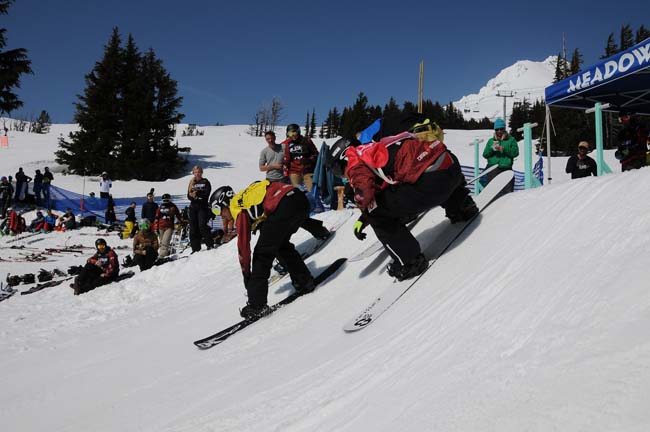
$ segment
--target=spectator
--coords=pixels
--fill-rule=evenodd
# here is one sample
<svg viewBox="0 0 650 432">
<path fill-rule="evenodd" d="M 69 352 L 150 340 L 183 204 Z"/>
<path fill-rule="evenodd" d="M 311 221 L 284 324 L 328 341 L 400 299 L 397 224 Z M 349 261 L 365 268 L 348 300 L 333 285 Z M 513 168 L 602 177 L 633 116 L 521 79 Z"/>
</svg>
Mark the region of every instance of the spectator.
<svg viewBox="0 0 650 432">
<path fill-rule="evenodd" d="M 21 166 L 18 171 L 15 175 L 16 185 L 15 190 L 15 194 L 14 198 L 15 202 L 22 202 L 27 194 L 27 188 L 28 182 L 32 180 L 31 178 L 24 174 L 23 168 Z"/>
<path fill-rule="evenodd" d="M 150 221 L 155 221 L 156 212 L 158 209 L 158 204 L 154 202 L 154 196 L 152 192 L 149 192 L 146 197 L 147 201 L 143 204 L 141 212 L 141 219 L 147 219 Z"/>
<path fill-rule="evenodd" d="M 77 227 L 76 224 L 75 216 L 71 208 L 67 208 L 65 213 L 57 220 L 57 226 L 60 231 L 65 231 L 74 229 Z"/>
<path fill-rule="evenodd" d="M 47 209 L 47 214 L 44 219 L 45 219 L 45 223 L 44 228 L 47 231 L 51 231 L 55 228 L 57 221 L 59 217 L 58 215 L 53 213 L 51 209 Z"/>
<path fill-rule="evenodd" d="M 300 126 L 296 124 L 289 124 L 286 130 L 287 138 L 282 144 L 286 145 L 284 149 L 284 174 L 289 176 L 291 184 L 299 188 L 303 183 L 308 192 L 311 192 L 313 172 L 318 155 L 318 151 L 310 138 L 301 135 Z"/>
<path fill-rule="evenodd" d="M 567 160 L 566 173 L 570 173 L 572 179 L 588 177 L 591 175 L 596 176 L 597 174 L 597 165 L 595 161 L 586 154 L 589 152 L 589 143 L 585 141 L 581 141 L 578 145 L 578 154 L 572 156 Z"/>
<path fill-rule="evenodd" d="M 50 198 L 50 187 L 52 182 L 54 178 L 53 174 L 50 172 L 49 167 L 45 167 L 43 176 L 43 186 L 42 191 L 43 189 L 44 200 L 47 208 L 49 209 L 51 205 Z"/>
<path fill-rule="evenodd" d="M 117 221 L 115 212 L 114 207 L 114 202 L 112 198 L 112 195 L 109 194 L 107 205 L 107 208 L 105 212 L 105 222 L 107 225 L 111 225 L 116 223 Z"/>
<path fill-rule="evenodd" d="M 36 217 L 30 224 L 29 227 L 29 231 L 33 232 L 44 231 L 45 223 L 45 218 L 42 212 L 37 210 Z"/>
<path fill-rule="evenodd" d="M 35 196 L 35 204 L 38 206 L 42 205 L 41 204 L 41 193 L 43 189 L 43 181 L 44 177 L 40 170 L 36 168 L 34 179 L 33 188 L 33 192 Z"/>
<path fill-rule="evenodd" d="M 211 216 L 211 211 L 209 207 L 208 201 L 210 197 L 211 185 L 209 181 L 203 177 L 203 169 L 199 166 L 194 166 L 192 170 L 193 177 L 189 183 L 187 196 L 190 201 L 189 211 L 190 229 L 190 242 L 193 253 L 201 250 L 201 242 L 204 241 L 208 249 L 212 249 L 213 245 L 213 241 L 208 223 Z"/>
<path fill-rule="evenodd" d="M 72 286 L 75 296 L 94 289 L 99 286 L 110 283 L 116 279 L 119 273 L 119 264 L 117 255 L 107 244 L 104 238 L 100 238 L 95 241 L 96 253 L 89 259 L 79 275 L 76 277 Z"/>
<path fill-rule="evenodd" d="M 166 257 L 171 253 L 170 243 L 174 230 L 176 219 L 180 224 L 181 220 L 180 212 L 176 205 L 172 202 L 170 194 L 166 193 L 162 195 L 162 203 L 156 212 L 154 224 L 157 228 L 159 239 L 160 248 L 159 249 L 159 255 L 161 258 Z"/>
<path fill-rule="evenodd" d="M 503 171 L 512 170 L 513 161 L 519 154 L 518 144 L 516 140 L 507 133 L 505 122 L 502 118 L 497 118 L 494 123 L 494 136 L 488 140 L 482 156 L 487 159 L 487 164 L 486 168 L 496 165 L 499 167 L 482 177 L 480 181 L 484 187 L 495 177 Z M 514 191 L 514 179 L 507 190 Z"/>
<path fill-rule="evenodd" d="M 103 172 L 100 177 L 99 184 L 100 198 L 104 199 L 108 199 L 110 195 L 110 190 L 112 186 L 112 182 L 110 178 L 109 179 L 108 174 L 107 172 Z"/>
<path fill-rule="evenodd" d="M 622 171 L 638 169 L 644 166 L 646 162 L 647 140 L 648 135 L 646 129 L 641 125 L 637 121 L 629 110 L 620 110 L 618 118 L 619 122 L 624 126 L 618 133 L 618 146 L 614 156 L 620 161 Z"/>
<path fill-rule="evenodd" d="M 136 230 L 136 219 L 135 212 L 136 204 L 135 202 L 131 202 L 129 207 L 125 211 L 126 216 L 124 229 L 121 234 L 122 239 L 132 238 L 135 234 Z"/>
<path fill-rule="evenodd" d="M 25 219 L 14 209 L 12 208 L 8 210 L 8 234 L 13 236 L 20 234 L 26 230 L 26 226 Z"/>
<path fill-rule="evenodd" d="M 12 196 L 14 191 L 12 186 L 5 175 L 0 178 L 0 217 L 4 219 L 7 217 L 7 212 L 11 204 L 12 200 Z"/>
<path fill-rule="evenodd" d="M 157 236 L 151 230 L 151 224 L 149 220 L 145 218 L 140 220 L 138 224 L 139 229 L 138 233 L 134 236 L 133 242 L 134 264 L 138 265 L 141 271 L 147 270 L 153 266 L 158 256 L 158 251 L 159 245 Z"/>
<path fill-rule="evenodd" d="M 267 131 L 265 134 L 265 138 L 267 145 L 260 153 L 259 162 L 259 168 L 261 172 L 266 172 L 266 179 L 272 182 L 278 181 L 283 182 L 287 180 L 283 173 L 284 148 L 282 144 L 276 144 L 276 134 L 272 131 Z"/>
</svg>

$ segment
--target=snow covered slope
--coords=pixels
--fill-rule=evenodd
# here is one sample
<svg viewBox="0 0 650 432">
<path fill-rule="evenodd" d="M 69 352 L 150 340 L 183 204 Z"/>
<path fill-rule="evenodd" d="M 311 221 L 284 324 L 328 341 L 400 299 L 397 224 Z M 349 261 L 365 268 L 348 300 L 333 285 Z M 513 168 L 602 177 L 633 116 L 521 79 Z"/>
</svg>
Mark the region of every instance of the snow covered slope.
<svg viewBox="0 0 650 432">
<path fill-rule="evenodd" d="M 540 62 L 525 60 L 519 61 L 503 70 L 495 77 L 489 80 L 485 86 L 481 88 L 477 94 L 470 94 L 453 103 L 462 112 L 465 119 L 480 119 L 487 117 L 493 120 L 497 117 L 503 117 L 503 97 L 497 97 L 498 92 L 509 94 L 514 93 L 514 97 L 507 98 L 506 105 L 508 116 L 510 115 L 514 101 L 522 101 L 526 99 L 532 103 L 539 99 L 544 99 L 544 88 L 552 83 L 555 70 L 556 56 L 551 56 Z"/>
<path fill-rule="evenodd" d="M 367 330 L 346 335 L 340 327 L 391 282 L 383 270 L 388 261 L 384 254 L 348 265 L 314 292 L 210 350 L 198 351 L 191 342 L 235 322 L 245 297 L 234 243 L 138 274 L 134 278 L 75 297 L 64 285 L 27 296 L 16 295 L 0 304 L 0 417 L 3 430 L 22 431 L 361 431 L 506 431 L 539 430 L 642 431 L 650 425 L 646 396 L 650 383 L 650 344 L 646 335 L 650 324 L 650 293 L 647 288 L 647 256 L 650 251 L 650 203 L 640 198 L 650 195 L 650 168 L 633 172 L 572 181 L 505 196 L 485 210 L 477 224 L 391 309 Z M 254 167 L 261 142 L 236 135 L 234 127 L 220 139 L 197 145 L 207 161 L 223 161 L 242 169 L 213 168 L 214 184 L 228 177 L 245 184 L 248 157 Z M 307 264 L 313 272 L 366 246 L 351 235 L 353 216 Z M 443 212 L 436 209 L 427 216 L 428 227 L 419 238 L 434 235 Z M 293 290 L 287 281 L 270 289 L 270 301 L 278 301 Z M 346 217 L 345 213 L 331 212 L 320 215 L 330 227 Z M 472 155 L 465 132 L 458 133 L 457 147 Z M 299 248 L 310 238 L 302 229 L 294 239 Z M 186 181 L 169 181 L 169 187 L 185 187 Z M 129 186 L 147 191 L 146 185 L 134 182 Z"/>
</svg>

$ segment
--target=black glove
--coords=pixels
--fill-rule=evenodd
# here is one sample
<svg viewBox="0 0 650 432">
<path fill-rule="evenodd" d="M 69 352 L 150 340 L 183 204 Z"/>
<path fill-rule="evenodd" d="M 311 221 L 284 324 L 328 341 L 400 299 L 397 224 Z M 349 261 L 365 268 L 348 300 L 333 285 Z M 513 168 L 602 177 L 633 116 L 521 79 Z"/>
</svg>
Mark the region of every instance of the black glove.
<svg viewBox="0 0 650 432">
<path fill-rule="evenodd" d="M 243 273 L 243 279 L 244 285 L 248 290 L 248 284 L 250 280 L 251 275 L 249 274 L 251 273 Z"/>
<path fill-rule="evenodd" d="M 368 224 L 367 219 L 363 214 L 355 223 L 354 226 L 354 234 L 357 239 L 362 241 L 366 239 L 366 235 L 363 231 Z"/>
</svg>

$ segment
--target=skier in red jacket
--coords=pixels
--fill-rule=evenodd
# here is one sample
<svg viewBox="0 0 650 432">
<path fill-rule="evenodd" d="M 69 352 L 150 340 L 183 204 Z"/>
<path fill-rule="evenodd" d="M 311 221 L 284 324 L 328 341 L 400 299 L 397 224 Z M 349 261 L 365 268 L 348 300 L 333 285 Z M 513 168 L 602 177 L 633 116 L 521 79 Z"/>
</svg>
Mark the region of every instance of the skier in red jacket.
<svg viewBox="0 0 650 432">
<path fill-rule="evenodd" d="M 427 260 L 422 253 L 419 243 L 406 227 L 405 221 L 413 218 L 418 214 L 437 206 L 442 206 L 452 223 L 469 220 L 479 211 L 470 196 L 458 160 L 441 141 L 424 141 L 408 131 L 397 135 L 385 137 L 378 142 L 355 146 L 352 140 L 345 138 L 339 140 L 331 147 L 328 164 L 333 174 L 348 179 L 354 192 L 354 201 L 363 214 L 355 224 L 355 236 L 361 240 L 365 239 L 364 229 L 368 224 L 372 226 L 377 236 L 393 259 L 388 269 L 388 274 L 400 280 L 409 279 L 422 273 L 427 267 Z"/>
</svg>

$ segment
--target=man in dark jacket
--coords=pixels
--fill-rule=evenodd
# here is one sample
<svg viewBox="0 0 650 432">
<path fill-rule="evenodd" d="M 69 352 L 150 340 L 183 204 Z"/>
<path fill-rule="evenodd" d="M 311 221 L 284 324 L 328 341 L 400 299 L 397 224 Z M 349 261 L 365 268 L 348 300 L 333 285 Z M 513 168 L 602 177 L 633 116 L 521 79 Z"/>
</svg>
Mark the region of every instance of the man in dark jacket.
<svg viewBox="0 0 650 432">
<path fill-rule="evenodd" d="M 180 212 L 176 205 L 171 200 L 170 194 L 166 193 L 162 195 L 162 203 L 156 213 L 154 224 L 158 233 L 160 246 L 159 255 L 161 258 L 166 257 L 170 254 L 171 250 L 170 245 L 175 226 L 175 221 L 181 224 L 181 217 Z"/>
<path fill-rule="evenodd" d="M 158 204 L 154 202 L 154 198 L 153 193 L 149 192 L 146 197 L 147 201 L 142 205 L 141 216 L 142 219 L 147 219 L 150 221 L 154 221 L 157 209 L 158 209 Z"/>
<path fill-rule="evenodd" d="M 312 179 L 315 166 L 318 155 L 318 151 L 311 139 L 301 135 L 301 130 L 299 125 L 295 124 L 289 124 L 286 129 L 287 139 L 282 143 L 284 146 L 284 175 L 289 177 L 291 182 L 294 186 L 299 187 L 304 183 L 306 190 L 311 193 L 312 185 Z"/>
<path fill-rule="evenodd" d="M 35 196 L 35 202 L 37 206 L 41 206 L 41 194 L 43 187 L 43 181 L 44 177 L 40 170 L 36 169 L 34 178 L 33 187 L 33 192 Z"/>
<path fill-rule="evenodd" d="M 618 146 L 614 156 L 620 161 L 622 171 L 638 169 L 646 165 L 646 158 L 648 134 L 646 129 L 641 125 L 637 121 L 629 110 L 621 110 L 619 113 L 619 121 L 623 126 L 618 135 Z"/>
<path fill-rule="evenodd" d="M 587 154 L 589 150 L 589 143 L 585 141 L 581 141 L 578 146 L 578 154 L 572 156 L 567 160 L 566 173 L 570 173 L 572 179 L 588 177 L 592 175 L 597 177 L 597 163 L 590 157 Z"/>
<path fill-rule="evenodd" d="M 45 204 L 48 209 L 49 209 L 51 205 L 50 198 L 50 190 L 51 184 L 54 178 L 53 174 L 50 172 L 49 167 L 45 167 L 44 169 L 42 190 Z"/>
<path fill-rule="evenodd" d="M 109 247 L 103 238 L 100 238 L 95 241 L 96 252 L 92 257 L 88 259 L 86 264 L 71 286 L 74 290 L 74 294 L 77 295 L 90 291 L 99 286 L 110 283 L 116 279 L 119 273 L 119 264 L 117 254 Z"/>
<path fill-rule="evenodd" d="M 25 174 L 21 166 L 18 171 L 15 175 L 16 184 L 14 200 L 17 202 L 23 201 L 27 193 L 27 186 L 28 182 L 33 180 Z"/>
<path fill-rule="evenodd" d="M 11 206 L 12 198 L 14 190 L 11 184 L 5 175 L 0 178 L 0 218 L 7 218 L 7 209 Z"/>
</svg>

